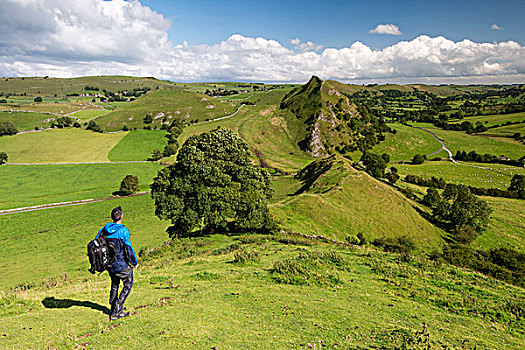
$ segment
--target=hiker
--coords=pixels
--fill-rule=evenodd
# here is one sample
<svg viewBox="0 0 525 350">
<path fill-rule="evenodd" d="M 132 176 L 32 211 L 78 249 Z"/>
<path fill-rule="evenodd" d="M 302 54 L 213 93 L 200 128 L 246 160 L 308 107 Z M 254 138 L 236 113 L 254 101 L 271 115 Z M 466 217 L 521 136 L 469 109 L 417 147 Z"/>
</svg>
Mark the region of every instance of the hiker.
<svg viewBox="0 0 525 350">
<path fill-rule="evenodd" d="M 106 240 L 113 243 L 115 247 L 115 254 L 114 261 L 108 269 L 108 272 L 111 278 L 111 286 L 109 302 L 111 306 L 111 312 L 110 319 L 115 320 L 129 315 L 123 305 L 130 292 L 133 285 L 133 269 L 137 268 L 138 264 L 134 249 L 130 240 L 130 231 L 122 224 L 123 212 L 120 206 L 112 209 L 111 216 L 113 222 L 109 222 L 100 229 L 95 239 L 101 235 L 106 234 Z M 118 294 L 119 284 L 122 279 L 123 286 L 119 296 Z"/>
</svg>

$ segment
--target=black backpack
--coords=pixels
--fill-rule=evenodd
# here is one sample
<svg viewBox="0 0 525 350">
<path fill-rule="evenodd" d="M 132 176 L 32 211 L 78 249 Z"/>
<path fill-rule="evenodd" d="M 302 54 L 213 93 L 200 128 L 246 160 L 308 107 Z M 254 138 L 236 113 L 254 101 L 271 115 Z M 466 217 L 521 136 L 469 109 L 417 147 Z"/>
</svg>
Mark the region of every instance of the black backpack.
<svg viewBox="0 0 525 350">
<path fill-rule="evenodd" d="M 105 270 L 111 267 L 115 257 L 115 247 L 114 243 L 106 239 L 107 233 L 104 229 L 102 234 L 97 238 L 89 242 L 87 246 L 87 251 L 89 259 L 91 266 L 89 270 L 93 275 L 97 272 L 101 273 Z"/>
</svg>

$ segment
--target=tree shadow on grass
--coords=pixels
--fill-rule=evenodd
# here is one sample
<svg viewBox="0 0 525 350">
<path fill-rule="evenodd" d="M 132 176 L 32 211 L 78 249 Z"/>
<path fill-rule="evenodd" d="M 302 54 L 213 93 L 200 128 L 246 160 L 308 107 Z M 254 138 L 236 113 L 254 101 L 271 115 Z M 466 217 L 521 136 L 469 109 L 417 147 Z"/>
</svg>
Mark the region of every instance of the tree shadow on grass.
<svg viewBox="0 0 525 350">
<path fill-rule="evenodd" d="M 73 306 L 78 306 L 85 307 L 100 311 L 108 315 L 110 314 L 110 308 L 106 307 L 99 304 L 88 301 L 80 301 L 68 299 L 57 299 L 54 297 L 47 297 L 42 300 L 42 304 L 43 304 L 45 308 L 69 308 Z"/>
</svg>

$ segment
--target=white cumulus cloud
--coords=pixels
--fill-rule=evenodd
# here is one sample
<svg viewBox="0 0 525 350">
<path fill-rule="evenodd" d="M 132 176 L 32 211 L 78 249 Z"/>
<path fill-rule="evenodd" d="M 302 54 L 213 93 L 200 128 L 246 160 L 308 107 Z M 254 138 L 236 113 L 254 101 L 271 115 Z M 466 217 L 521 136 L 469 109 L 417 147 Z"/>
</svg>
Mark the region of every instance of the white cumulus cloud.
<svg viewBox="0 0 525 350">
<path fill-rule="evenodd" d="M 298 38 L 297 38 L 290 40 L 290 42 L 293 46 L 294 45 L 295 49 L 299 50 L 303 52 L 310 51 L 319 51 L 323 49 L 323 46 L 310 41 L 304 42 L 303 42 Z"/>
<path fill-rule="evenodd" d="M 420 36 L 408 41 L 402 41 L 377 51 L 358 41 L 344 48 L 325 48 L 312 42 L 302 42 L 298 37 L 289 41 L 295 49 L 288 49 L 277 41 L 260 37 L 254 38 L 236 34 L 215 45 L 174 45 L 168 40 L 167 31 L 171 23 L 161 15 L 136 1 L 68 0 L 54 0 L 51 5 L 35 0 L 0 0 L 0 76 L 45 76 L 64 77 L 113 74 L 118 75 L 150 76 L 177 81 L 234 81 L 305 82 L 313 74 L 325 79 L 334 79 L 345 82 L 371 82 L 484 83 L 525 82 L 525 48 L 516 42 L 478 43 L 468 40 L 456 42 L 443 37 Z"/>
<path fill-rule="evenodd" d="M 402 34 L 397 25 L 391 24 L 379 24 L 373 29 L 369 31 L 369 33 L 376 34 L 398 35 Z"/>
<path fill-rule="evenodd" d="M 496 24 L 492 24 L 491 29 L 494 30 L 503 30 L 503 28 Z"/>
</svg>

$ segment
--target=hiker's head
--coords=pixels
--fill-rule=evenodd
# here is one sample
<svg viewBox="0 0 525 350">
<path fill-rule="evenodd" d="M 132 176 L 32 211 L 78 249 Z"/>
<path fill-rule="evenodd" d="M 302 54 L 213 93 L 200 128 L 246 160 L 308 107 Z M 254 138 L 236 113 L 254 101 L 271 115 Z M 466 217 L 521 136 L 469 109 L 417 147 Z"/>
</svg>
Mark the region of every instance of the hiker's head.
<svg viewBox="0 0 525 350">
<path fill-rule="evenodd" d="M 121 207 L 119 206 L 115 208 L 114 208 L 111 213 L 111 217 L 113 221 L 113 222 L 117 222 L 121 220 L 123 215 L 123 212 Z"/>
</svg>

